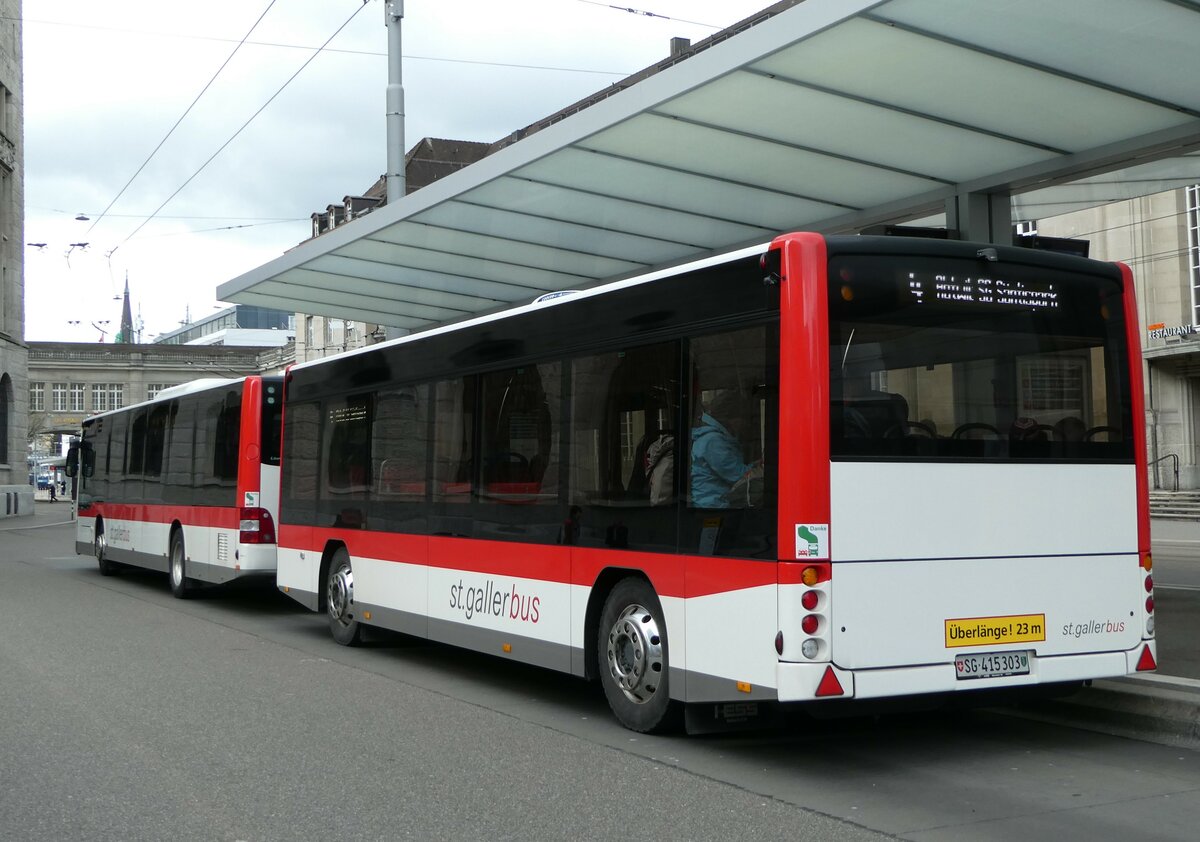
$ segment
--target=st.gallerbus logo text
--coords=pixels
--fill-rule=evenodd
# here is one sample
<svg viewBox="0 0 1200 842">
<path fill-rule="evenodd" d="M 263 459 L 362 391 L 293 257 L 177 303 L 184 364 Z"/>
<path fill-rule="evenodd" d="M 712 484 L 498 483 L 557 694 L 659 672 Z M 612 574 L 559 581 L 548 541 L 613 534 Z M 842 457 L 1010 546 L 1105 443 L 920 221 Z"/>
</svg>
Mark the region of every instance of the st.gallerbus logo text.
<svg viewBox="0 0 1200 842">
<path fill-rule="evenodd" d="M 450 608 L 461 611 L 468 621 L 478 615 L 488 615 L 537 624 L 540 616 L 540 597 L 520 593 L 515 583 L 509 588 L 488 580 L 483 586 L 465 586 L 461 579 L 458 583 L 450 586 Z"/>
</svg>

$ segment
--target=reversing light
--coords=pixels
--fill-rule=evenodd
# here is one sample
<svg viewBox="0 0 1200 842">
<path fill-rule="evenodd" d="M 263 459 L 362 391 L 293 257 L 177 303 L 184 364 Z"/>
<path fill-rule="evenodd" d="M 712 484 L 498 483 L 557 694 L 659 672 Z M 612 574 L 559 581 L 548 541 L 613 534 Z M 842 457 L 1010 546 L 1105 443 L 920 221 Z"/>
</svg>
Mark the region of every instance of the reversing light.
<svg viewBox="0 0 1200 842">
<path fill-rule="evenodd" d="M 817 591 L 806 591 L 801 597 L 802 606 L 807 610 L 811 611 L 816 608 L 818 601 L 818 595 Z"/>
<path fill-rule="evenodd" d="M 1146 636 L 1153 636 L 1155 629 L 1155 619 L 1153 615 L 1149 615 L 1146 621 Z"/>
<path fill-rule="evenodd" d="M 276 537 L 274 523 L 269 511 L 260 507 L 241 507 L 239 518 L 239 542 L 247 544 L 276 544 Z"/>
<path fill-rule="evenodd" d="M 811 660 L 816 658 L 819 652 L 819 641 L 813 638 L 808 638 L 801 644 L 801 652 L 804 657 Z"/>
<path fill-rule="evenodd" d="M 811 635 L 816 633 L 819 623 L 817 616 L 812 614 L 809 614 L 804 617 L 801 622 L 801 629 L 807 634 Z"/>
</svg>

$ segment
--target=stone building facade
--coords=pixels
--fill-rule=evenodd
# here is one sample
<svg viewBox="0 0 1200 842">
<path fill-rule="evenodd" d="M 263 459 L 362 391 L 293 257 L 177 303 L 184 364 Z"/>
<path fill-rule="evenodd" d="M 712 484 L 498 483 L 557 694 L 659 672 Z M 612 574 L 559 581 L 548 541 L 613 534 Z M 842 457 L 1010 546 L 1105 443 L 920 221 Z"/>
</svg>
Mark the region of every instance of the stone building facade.
<svg viewBox="0 0 1200 842">
<path fill-rule="evenodd" d="M 23 206 L 23 95 L 21 0 L 0 0 L 0 444 L 0 517 L 30 513 L 32 509 L 32 490 L 27 483 L 26 415 L 27 411 L 27 359 L 24 341 Z"/>
</svg>

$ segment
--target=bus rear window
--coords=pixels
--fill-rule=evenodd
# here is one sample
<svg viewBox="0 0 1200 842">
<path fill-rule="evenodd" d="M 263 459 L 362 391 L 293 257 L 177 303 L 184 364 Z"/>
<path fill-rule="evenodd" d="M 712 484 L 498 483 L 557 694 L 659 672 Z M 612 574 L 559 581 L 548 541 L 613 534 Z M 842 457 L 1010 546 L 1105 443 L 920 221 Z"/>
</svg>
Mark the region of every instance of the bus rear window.
<svg viewBox="0 0 1200 842">
<path fill-rule="evenodd" d="M 263 464 L 276 466 L 280 465 L 282 423 L 283 404 L 282 395 L 283 386 L 282 378 L 264 378 L 261 420 L 262 428 L 261 432 L 262 448 L 261 460 Z"/>
<path fill-rule="evenodd" d="M 921 257 L 847 255 L 831 258 L 829 273 L 831 422 L 831 453 L 834 458 L 997 459 L 1080 461 L 1133 461 L 1128 355 L 1125 344 L 1125 318 L 1119 273 L 1095 274 L 1032 265 Z"/>
</svg>

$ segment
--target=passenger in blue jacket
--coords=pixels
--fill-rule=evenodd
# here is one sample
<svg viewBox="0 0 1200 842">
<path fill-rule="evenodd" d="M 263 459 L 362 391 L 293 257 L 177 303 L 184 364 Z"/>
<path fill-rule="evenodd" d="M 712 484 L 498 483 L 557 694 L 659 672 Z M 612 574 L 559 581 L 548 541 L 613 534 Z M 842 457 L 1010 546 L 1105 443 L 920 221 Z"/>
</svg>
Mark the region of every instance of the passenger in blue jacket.
<svg viewBox="0 0 1200 842">
<path fill-rule="evenodd" d="M 729 427 L 736 427 L 737 393 L 729 392 L 718 397 L 711 406 L 702 411 L 699 421 L 691 430 L 691 489 L 692 505 L 701 508 L 732 508 L 729 492 L 737 482 L 747 476 L 754 466 L 744 461 L 741 446 Z"/>
</svg>

